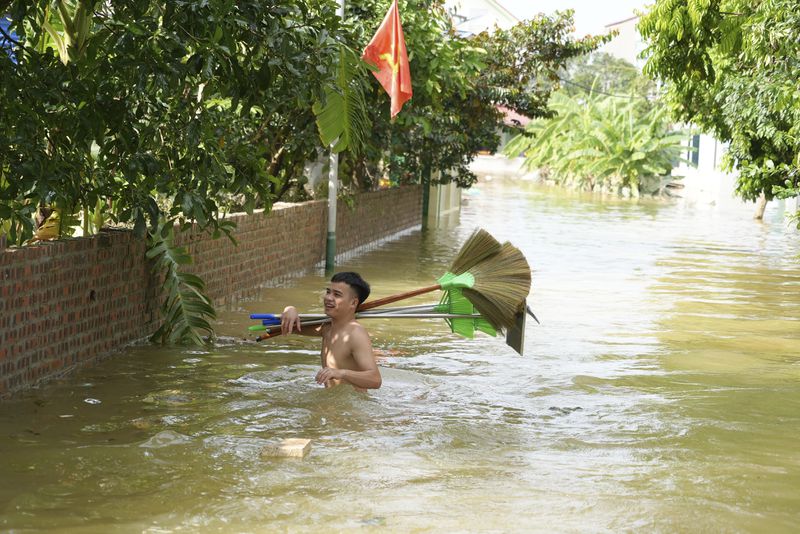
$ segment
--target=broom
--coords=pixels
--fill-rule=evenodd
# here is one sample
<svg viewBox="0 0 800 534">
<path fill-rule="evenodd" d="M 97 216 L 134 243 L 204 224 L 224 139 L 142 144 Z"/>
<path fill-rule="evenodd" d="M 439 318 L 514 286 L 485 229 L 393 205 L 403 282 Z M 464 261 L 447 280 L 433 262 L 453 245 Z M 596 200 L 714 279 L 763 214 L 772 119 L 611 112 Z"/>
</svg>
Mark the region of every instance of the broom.
<svg viewBox="0 0 800 534">
<path fill-rule="evenodd" d="M 441 289 L 447 291 L 462 290 L 464 295 L 495 329 L 510 328 L 515 325 L 517 311 L 529 292 L 530 286 L 530 269 L 522 253 L 508 242 L 502 245 L 483 229 L 476 229 L 462 246 L 449 271 L 438 280 L 438 284 L 382 298 L 359 306 L 358 311 L 363 311 Z M 278 334 L 268 334 L 257 337 L 257 341 L 273 337 Z M 495 273 L 499 276 L 494 281 Z"/>
<path fill-rule="evenodd" d="M 475 230 L 462 246 L 459 253 L 453 261 L 448 272 L 439 279 L 439 284 L 379 299 L 360 307 L 359 310 L 371 309 L 382 305 L 439 289 L 447 290 L 442 303 L 463 301 L 460 292 L 490 324 L 493 329 L 509 329 L 517 326 L 519 310 L 523 307 L 531 286 L 531 272 L 527 261 L 521 251 L 508 242 L 501 244 L 485 230 L 479 228 Z M 473 284 L 461 285 L 457 282 L 464 275 L 472 276 Z M 460 313 L 472 313 L 462 307 L 456 311 Z"/>
<path fill-rule="evenodd" d="M 500 243 L 485 230 L 477 227 L 465 242 L 451 265 L 451 271 L 457 270 L 457 273 L 448 273 L 445 280 L 440 279 L 438 284 L 389 296 L 362 304 L 357 309 L 357 313 L 373 309 L 388 304 L 441 289 L 445 290 L 469 286 L 474 284 L 474 277 L 467 271 L 472 267 L 498 253 L 502 247 Z M 281 334 L 268 332 L 256 338 L 256 341 L 261 341 Z"/>
<path fill-rule="evenodd" d="M 443 277 L 439 279 L 437 284 L 393 295 L 362 304 L 357 311 L 364 311 L 437 290 L 448 290 L 453 288 L 466 287 L 471 284 L 469 270 L 478 264 L 499 253 L 502 247 L 500 243 L 484 229 L 477 228 L 464 243 L 452 263 L 449 272 L 455 275 L 466 275 L 461 278 L 455 277 L 449 277 L 443 281 Z"/>
<path fill-rule="evenodd" d="M 530 268 L 523 254 L 514 246 L 506 241 L 497 254 L 473 266 L 469 271 L 475 278 L 475 284 L 471 287 L 466 287 L 462 289 L 464 295 L 486 319 L 491 324 L 496 328 L 510 328 L 515 325 L 516 317 L 530 290 L 531 280 Z"/>
</svg>

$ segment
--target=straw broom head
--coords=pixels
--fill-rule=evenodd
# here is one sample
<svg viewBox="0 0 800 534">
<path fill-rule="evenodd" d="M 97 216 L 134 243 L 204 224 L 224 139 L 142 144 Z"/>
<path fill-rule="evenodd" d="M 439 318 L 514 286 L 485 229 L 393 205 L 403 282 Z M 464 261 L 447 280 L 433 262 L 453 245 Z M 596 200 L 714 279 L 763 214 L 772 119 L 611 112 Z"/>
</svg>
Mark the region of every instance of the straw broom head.
<svg viewBox="0 0 800 534">
<path fill-rule="evenodd" d="M 477 228 L 463 244 L 458 254 L 450 266 L 449 272 L 458 275 L 467 271 L 477 264 L 498 253 L 501 249 L 501 244 L 485 230 Z"/>
<path fill-rule="evenodd" d="M 469 271 L 476 278 L 473 288 L 464 288 L 463 293 L 473 304 L 478 311 L 496 328 L 511 328 L 515 322 L 515 316 L 519 310 L 521 304 L 527 297 L 530 290 L 531 280 L 530 268 L 526 259 L 519 249 L 507 242 L 501 246 L 500 252 L 488 257 L 474 265 Z"/>
</svg>

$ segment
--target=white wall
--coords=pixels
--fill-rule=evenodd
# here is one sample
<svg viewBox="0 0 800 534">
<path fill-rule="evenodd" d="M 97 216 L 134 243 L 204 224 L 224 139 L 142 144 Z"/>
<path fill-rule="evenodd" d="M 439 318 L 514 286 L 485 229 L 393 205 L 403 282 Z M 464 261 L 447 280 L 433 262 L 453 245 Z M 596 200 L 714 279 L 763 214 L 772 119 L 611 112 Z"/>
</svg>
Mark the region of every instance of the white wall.
<svg viewBox="0 0 800 534">
<path fill-rule="evenodd" d="M 496 25 L 505 30 L 520 21 L 502 7 L 501 3 L 491 0 L 446 0 L 445 7 L 452 16 L 454 27 L 463 35 L 471 35 L 480 33 L 485 30 L 491 30 Z"/>
<path fill-rule="evenodd" d="M 635 65 L 641 69 L 645 61 L 637 57 L 644 51 L 644 45 L 636 27 L 639 20 L 638 16 L 629 19 L 610 24 L 605 27 L 607 32 L 617 31 L 618 35 L 611 41 L 601 47 L 600 51 L 607 53 L 615 57 L 623 59 Z"/>
</svg>

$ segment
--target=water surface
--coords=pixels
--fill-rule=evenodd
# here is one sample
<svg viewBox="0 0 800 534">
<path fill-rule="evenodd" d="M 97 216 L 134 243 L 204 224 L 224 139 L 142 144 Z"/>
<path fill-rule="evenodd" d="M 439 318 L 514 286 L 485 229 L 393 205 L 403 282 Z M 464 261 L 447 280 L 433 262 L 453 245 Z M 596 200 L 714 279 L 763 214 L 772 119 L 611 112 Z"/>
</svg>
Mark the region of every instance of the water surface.
<svg viewBox="0 0 800 534">
<path fill-rule="evenodd" d="M 184 532 L 347 531 L 655 531 L 791 532 L 800 524 L 800 249 L 800 237 L 771 209 L 764 223 L 753 222 L 749 208 L 652 201 L 629 202 L 565 193 L 524 182 L 492 181 L 468 193 L 460 222 L 409 234 L 346 261 L 339 268 L 358 270 L 372 283 L 375 297 L 429 284 L 441 275 L 472 228 L 479 226 L 523 249 L 535 273 L 529 302 L 543 323 L 527 325 L 525 356 L 519 356 L 499 338 L 460 339 L 448 333 L 443 321 L 369 321 L 384 380 L 381 390 L 364 395 L 345 387 L 324 390 L 312 381 L 320 361 L 316 339 L 279 338 L 260 344 L 244 341 L 251 312 L 279 311 L 286 302 L 317 312 L 326 278 L 319 272 L 258 292 L 254 298 L 220 314 L 220 342 L 207 350 L 134 347 L 91 368 L 0 405 L 0 530 L 78 532 Z M 312 452 L 304 459 L 261 459 L 258 452 L 266 443 L 289 437 L 312 438 Z"/>
</svg>

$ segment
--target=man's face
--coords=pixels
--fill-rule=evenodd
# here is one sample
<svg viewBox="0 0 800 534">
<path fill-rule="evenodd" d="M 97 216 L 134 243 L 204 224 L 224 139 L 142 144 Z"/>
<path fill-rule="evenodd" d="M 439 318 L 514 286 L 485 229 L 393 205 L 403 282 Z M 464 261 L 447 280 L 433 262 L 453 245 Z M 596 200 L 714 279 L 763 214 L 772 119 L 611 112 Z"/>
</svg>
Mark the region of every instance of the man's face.
<svg viewBox="0 0 800 534">
<path fill-rule="evenodd" d="M 325 314 L 332 318 L 341 316 L 350 313 L 354 313 L 358 305 L 358 300 L 354 290 L 347 284 L 343 282 L 331 282 L 326 290 L 323 300 L 325 310 Z"/>
</svg>

